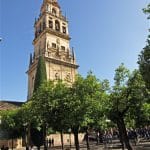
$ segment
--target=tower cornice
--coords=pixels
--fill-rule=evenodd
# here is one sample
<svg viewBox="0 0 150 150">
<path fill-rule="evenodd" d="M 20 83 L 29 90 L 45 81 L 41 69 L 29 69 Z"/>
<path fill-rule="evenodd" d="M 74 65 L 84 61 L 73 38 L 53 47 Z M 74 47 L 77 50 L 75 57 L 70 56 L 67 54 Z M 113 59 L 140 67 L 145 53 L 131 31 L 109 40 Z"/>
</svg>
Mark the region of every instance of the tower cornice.
<svg viewBox="0 0 150 150">
<path fill-rule="evenodd" d="M 64 65 L 62 66 L 70 67 L 76 69 L 80 68 L 79 67 L 79 65 L 72 63 L 71 63 L 57 59 L 48 57 L 44 56 L 46 57 L 44 57 L 46 61 L 59 65 Z M 26 73 L 28 74 L 32 72 L 37 66 L 37 61 L 38 63 L 37 58 L 32 64 L 29 69 L 29 71 L 28 69 Z"/>
<path fill-rule="evenodd" d="M 53 58 L 45 57 L 45 61 L 46 60 L 55 64 L 62 65 L 68 67 L 70 67 L 76 69 L 80 66 L 79 65 L 72 63 L 71 63 L 64 61 Z"/>
</svg>

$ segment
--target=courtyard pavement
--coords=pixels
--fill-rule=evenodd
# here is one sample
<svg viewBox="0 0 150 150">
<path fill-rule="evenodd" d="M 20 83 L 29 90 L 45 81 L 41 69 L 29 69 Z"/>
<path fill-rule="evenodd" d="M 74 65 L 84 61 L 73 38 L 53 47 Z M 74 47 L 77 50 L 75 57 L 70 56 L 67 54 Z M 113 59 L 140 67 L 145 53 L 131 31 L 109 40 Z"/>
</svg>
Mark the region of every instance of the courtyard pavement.
<svg viewBox="0 0 150 150">
<path fill-rule="evenodd" d="M 100 144 L 98 145 L 94 142 L 90 142 L 90 150 L 122 150 L 120 142 L 117 140 L 113 140 L 112 144 L 108 144 L 106 145 Z M 134 150 L 150 150 L 150 139 L 149 141 L 147 140 L 145 141 L 140 141 L 135 147 L 135 144 L 132 144 Z M 80 143 L 80 150 L 87 150 L 85 142 L 84 141 L 81 145 Z M 65 146 L 64 150 L 75 150 L 75 148 L 73 145 L 70 149 L 70 146 Z M 47 150 L 61 150 L 61 147 L 52 147 Z M 25 150 L 25 148 L 21 148 L 23 149 L 13 149 L 16 150 Z M 34 150 L 37 150 L 35 147 Z M 43 148 L 40 149 L 43 150 Z M 126 150 L 128 149 L 123 149 Z"/>
</svg>

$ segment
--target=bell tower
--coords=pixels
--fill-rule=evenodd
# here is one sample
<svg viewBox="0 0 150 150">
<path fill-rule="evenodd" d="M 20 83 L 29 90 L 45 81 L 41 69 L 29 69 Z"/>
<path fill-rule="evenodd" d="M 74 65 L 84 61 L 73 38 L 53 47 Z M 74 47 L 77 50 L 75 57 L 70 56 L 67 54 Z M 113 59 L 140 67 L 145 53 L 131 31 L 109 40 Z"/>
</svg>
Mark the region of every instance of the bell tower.
<svg viewBox="0 0 150 150">
<path fill-rule="evenodd" d="M 61 9 L 57 1 L 58 0 L 43 0 L 43 4 L 42 4 L 39 17 L 35 21 L 34 27 L 35 31 L 35 36 L 33 41 L 34 49 L 33 57 L 31 53 L 30 57 L 29 68 L 27 72 L 28 76 L 28 99 L 32 97 L 34 87 L 34 83 L 37 66 L 39 56 L 43 56 L 45 60 L 47 76 L 48 81 L 49 80 L 56 80 L 60 79 L 67 83 L 71 85 L 74 82 L 77 71 L 78 65 L 77 66 L 73 47 L 71 50 L 70 47 L 70 39 L 68 28 L 68 22 L 65 16 L 62 15 Z"/>
</svg>

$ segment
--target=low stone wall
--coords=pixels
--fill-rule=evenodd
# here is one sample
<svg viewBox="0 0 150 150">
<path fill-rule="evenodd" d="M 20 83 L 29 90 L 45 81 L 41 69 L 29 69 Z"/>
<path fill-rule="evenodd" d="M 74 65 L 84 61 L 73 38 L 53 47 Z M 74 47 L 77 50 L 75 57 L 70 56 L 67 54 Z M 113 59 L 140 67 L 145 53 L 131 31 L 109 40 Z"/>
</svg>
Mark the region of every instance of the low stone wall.
<svg viewBox="0 0 150 150">
<path fill-rule="evenodd" d="M 4 145 L 6 147 L 12 148 L 12 140 L 0 140 L 0 148 Z M 13 142 L 13 148 L 21 148 L 22 146 L 22 139 L 14 139 Z"/>
<path fill-rule="evenodd" d="M 51 138 L 51 141 L 53 138 L 54 142 L 54 146 L 61 146 L 61 135 L 59 134 L 52 134 L 48 136 L 47 137 L 48 142 Z M 63 134 L 64 145 L 74 145 L 74 135 L 72 134 Z M 18 149 L 22 148 L 22 144 L 23 145 L 25 146 L 23 140 L 21 139 L 14 139 L 13 142 L 14 147 L 13 145 L 13 147 Z M 7 147 L 11 148 L 12 146 L 12 140 L 0 140 L 0 148 L 4 145 L 6 147 Z M 79 134 L 79 140 L 80 144 L 82 142 L 84 138 L 84 134 Z"/>
<path fill-rule="evenodd" d="M 74 135 L 72 134 L 63 134 L 64 145 L 71 145 L 69 144 L 74 145 Z M 52 134 L 48 136 L 47 139 L 50 140 L 50 139 L 54 139 L 54 146 L 60 146 L 61 144 L 61 135 L 59 134 Z M 84 134 L 79 134 L 78 138 L 79 136 L 79 142 L 81 143 L 82 142 L 84 138 Z"/>
</svg>

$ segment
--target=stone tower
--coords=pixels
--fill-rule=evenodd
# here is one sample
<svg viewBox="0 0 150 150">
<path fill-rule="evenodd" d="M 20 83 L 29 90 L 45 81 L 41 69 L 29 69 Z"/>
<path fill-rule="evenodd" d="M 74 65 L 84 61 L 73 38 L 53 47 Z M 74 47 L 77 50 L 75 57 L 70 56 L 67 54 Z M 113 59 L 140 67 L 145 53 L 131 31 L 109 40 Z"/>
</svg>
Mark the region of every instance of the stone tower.
<svg viewBox="0 0 150 150">
<path fill-rule="evenodd" d="M 41 55 L 44 57 L 46 65 L 47 79 L 50 80 L 56 80 L 56 82 L 59 78 L 68 84 L 72 84 L 74 82 L 77 71 L 78 66 L 76 63 L 76 61 L 73 49 L 70 49 L 70 38 L 68 30 L 68 23 L 67 18 L 63 16 L 59 5 L 57 1 L 58 0 L 43 0 L 43 3 L 41 7 L 39 18 L 35 20 L 34 29 L 35 27 L 35 37 L 33 41 L 34 48 L 34 52 L 33 57 L 31 53 L 30 58 L 29 68 L 27 72 L 28 76 L 28 99 L 31 98 L 33 91 L 34 87 L 34 83 L 37 66 L 38 59 Z"/>
</svg>

